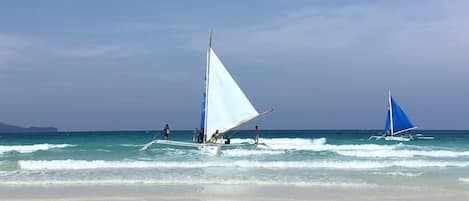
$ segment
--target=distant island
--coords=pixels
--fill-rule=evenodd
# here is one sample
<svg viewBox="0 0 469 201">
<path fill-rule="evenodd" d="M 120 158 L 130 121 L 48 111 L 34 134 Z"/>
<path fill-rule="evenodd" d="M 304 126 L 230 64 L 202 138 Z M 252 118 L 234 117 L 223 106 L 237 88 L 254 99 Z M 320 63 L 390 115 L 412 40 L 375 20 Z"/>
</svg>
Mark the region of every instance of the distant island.
<svg viewBox="0 0 469 201">
<path fill-rule="evenodd" d="M 58 128 L 52 127 L 34 127 L 36 126 L 30 127 L 23 127 L 19 126 L 11 125 L 4 123 L 0 122 L 0 133 L 33 133 L 54 132 L 58 132 Z"/>
</svg>

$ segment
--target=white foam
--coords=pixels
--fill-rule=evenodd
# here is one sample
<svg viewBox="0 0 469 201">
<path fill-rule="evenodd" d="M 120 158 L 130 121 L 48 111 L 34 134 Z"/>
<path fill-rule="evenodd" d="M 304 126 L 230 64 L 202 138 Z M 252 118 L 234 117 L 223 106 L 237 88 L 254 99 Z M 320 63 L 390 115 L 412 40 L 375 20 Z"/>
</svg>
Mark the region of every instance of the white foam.
<svg viewBox="0 0 469 201">
<path fill-rule="evenodd" d="M 7 176 L 13 175 L 18 173 L 18 171 L 0 171 L 0 176 L 4 177 Z"/>
<path fill-rule="evenodd" d="M 420 172 L 404 172 L 398 171 L 396 172 L 375 172 L 372 174 L 383 175 L 398 176 L 413 177 L 417 177 L 422 175 L 424 173 Z"/>
<path fill-rule="evenodd" d="M 143 147 L 144 145 L 145 144 L 141 145 L 143 144 L 119 144 L 119 146 L 128 147 Z"/>
<path fill-rule="evenodd" d="M 460 177 L 459 179 L 458 177 L 458 180 L 464 183 L 465 183 L 469 184 L 469 178 Z"/>
<path fill-rule="evenodd" d="M 32 145 L 0 145 L 0 154 L 7 152 L 11 152 L 14 151 L 22 153 L 31 153 L 37 151 L 41 151 L 58 148 L 62 148 L 74 146 L 76 145 L 64 144 L 34 144 Z"/>
<path fill-rule="evenodd" d="M 111 161 L 95 160 L 91 161 L 79 160 L 57 160 L 45 161 L 26 160 L 18 162 L 22 170 L 70 170 L 93 169 L 115 169 L 138 168 L 159 168 L 163 169 L 200 168 L 218 167 L 229 168 L 254 168 L 277 169 L 347 169 L 351 170 L 368 169 L 375 169 L 395 167 L 414 168 L 439 167 L 469 167 L 469 162 L 435 161 L 416 160 L 400 161 L 364 161 L 360 160 L 352 161 L 332 161 L 328 160 L 316 161 L 271 161 L 267 162 L 242 160 L 225 162 L 221 161 L 189 161 L 181 162 L 167 161 L 163 162 L 151 161 Z"/>
<path fill-rule="evenodd" d="M 469 157 L 469 151 L 430 150 L 414 150 L 422 147 L 411 145 L 405 145 L 401 143 L 392 145 L 364 144 L 349 144 L 339 145 L 327 144 L 326 138 L 309 139 L 303 138 L 263 138 L 259 140 L 268 146 L 258 146 L 259 149 L 268 150 L 292 150 L 323 151 L 327 151 L 334 152 L 340 155 L 346 156 L 376 158 L 409 158 L 421 156 L 422 157 L 445 158 Z M 236 139 L 237 143 L 241 143 L 245 142 L 252 143 L 252 139 Z M 411 148 L 410 150 L 404 148 Z"/>
<path fill-rule="evenodd" d="M 322 145 L 326 143 L 326 138 L 309 139 L 303 138 L 259 138 L 259 142 L 261 143 L 265 143 L 269 145 L 276 145 L 280 144 L 287 145 L 308 145 L 312 144 L 317 145 Z M 244 139 L 238 138 L 235 138 L 231 139 L 232 144 L 233 143 L 254 143 L 254 140 L 250 138 L 242 138 Z"/>
<path fill-rule="evenodd" d="M 275 155 L 284 154 L 285 152 L 286 151 L 274 150 L 261 150 L 255 149 L 257 150 L 236 149 L 233 149 L 229 150 L 222 150 L 222 155 L 226 156 L 237 157 L 247 156 L 260 155 Z"/>
<path fill-rule="evenodd" d="M 469 157 L 469 151 L 457 152 L 454 151 L 440 150 L 425 151 L 419 150 L 370 150 L 366 151 L 360 150 L 354 150 L 352 151 L 348 150 L 344 151 L 340 150 L 335 152 L 343 156 L 364 157 L 385 158 L 389 157 L 400 158 L 410 158 L 420 156 L 426 157 L 443 158 Z"/>
<path fill-rule="evenodd" d="M 469 166 L 469 162 L 446 161 L 434 161 L 416 160 L 412 160 L 410 161 L 395 161 L 391 162 L 392 166 L 393 167 L 397 167 L 416 168 L 437 167 L 441 168 L 446 167 L 467 167 Z"/>
<path fill-rule="evenodd" d="M 389 145 L 365 144 L 360 144 L 356 145 L 354 144 L 338 145 L 326 144 L 327 141 L 326 138 L 309 139 L 301 138 L 273 138 L 271 139 L 261 139 L 260 141 L 268 145 L 267 146 L 266 149 L 281 150 L 298 150 L 321 151 L 329 151 L 352 150 L 362 150 L 366 151 L 379 150 L 392 150 L 399 147 L 403 147 L 403 144 Z"/>
<path fill-rule="evenodd" d="M 71 180 L 73 181 L 65 180 L 57 180 L 35 181 L 0 181 L 0 185 L 15 186 L 30 186 L 53 185 L 123 185 L 163 185 L 174 184 L 197 185 L 211 185 L 215 184 L 220 185 L 257 185 L 266 186 L 264 185 L 273 186 L 288 186 L 309 187 L 313 186 L 318 187 L 324 187 L 328 188 L 332 187 L 359 188 L 375 187 L 378 185 L 361 182 L 332 182 L 310 181 L 286 182 L 288 181 L 270 181 L 248 180 L 243 180 L 231 179 L 227 180 L 213 179 L 176 179 L 154 180 L 139 180 L 120 179 L 116 180 Z"/>
<path fill-rule="evenodd" d="M 322 137 L 324 138 L 321 138 L 313 139 L 312 143 L 316 145 L 321 145 L 326 144 L 326 138 Z"/>
</svg>

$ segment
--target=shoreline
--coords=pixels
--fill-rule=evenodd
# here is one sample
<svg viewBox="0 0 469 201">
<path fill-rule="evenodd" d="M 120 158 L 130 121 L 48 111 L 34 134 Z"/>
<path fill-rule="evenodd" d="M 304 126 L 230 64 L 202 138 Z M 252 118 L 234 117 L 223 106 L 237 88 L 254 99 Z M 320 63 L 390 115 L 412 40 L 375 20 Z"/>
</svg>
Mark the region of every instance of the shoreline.
<svg viewBox="0 0 469 201">
<path fill-rule="evenodd" d="M 29 186 L 16 186 L 0 185 L 0 200 L 32 201 L 71 200 L 94 200 L 98 201 L 105 200 L 203 200 L 227 200 L 225 201 L 244 200 L 271 201 L 306 200 L 354 201 L 365 200 L 391 201 L 394 200 L 416 200 L 435 201 L 440 200 L 467 201 L 469 198 L 469 187 L 465 189 L 458 188 L 426 187 L 384 187 L 380 186 L 371 188 L 325 187 L 303 187 L 281 186 L 255 185 L 183 185 L 179 184 L 159 185 L 150 184 L 114 185 L 60 185 Z"/>
</svg>

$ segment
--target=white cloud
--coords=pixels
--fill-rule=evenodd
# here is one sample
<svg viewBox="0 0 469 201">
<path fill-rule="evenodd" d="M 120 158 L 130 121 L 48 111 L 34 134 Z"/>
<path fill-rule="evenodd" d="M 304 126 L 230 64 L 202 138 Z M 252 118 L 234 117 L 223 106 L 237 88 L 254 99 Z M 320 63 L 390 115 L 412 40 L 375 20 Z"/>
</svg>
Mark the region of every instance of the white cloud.
<svg viewBox="0 0 469 201">
<path fill-rule="evenodd" d="M 271 21 L 264 24 L 256 24 L 243 28 L 216 30 L 215 38 L 221 38 L 215 41 L 215 48 L 222 49 L 226 52 L 233 52 L 247 59 L 256 60 L 260 57 L 269 58 L 273 57 L 298 61 L 326 55 L 341 58 L 366 58 L 370 59 L 383 58 L 395 61 L 415 63 L 454 62 L 461 62 L 469 64 L 469 58 L 465 55 L 469 50 L 469 14 L 451 6 L 442 6 L 438 3 L 423 5 L 417 6 L 404 6 L 390 7 L 386 5 L 374 4 L 331 7 L 304 8 L 292 11 L 286 15 L 275 18 Z M 193 41 L 192 46 L 198 49 L 206 43 L 206 41 L 198 39 Z"/>
<path fill-rule="evenodd" d="M 75 43 L 70 43 L 64 44 L 40 38 L 36 38 L 26 37 L 21 35 L 5 34 L 0 34 L 0 69 L 11 71 L 18 71 L 30 69 L 37 67 L 39 63 L 48 63 L 53 62 L 58 59 L 76 59 L 89 58 L 112 57 L 125 57 L 133 55 L 140 51 L 137 47 L 129 44 L 107 43 L 100 44 L 84 43 L 79 44 Z"/>
</svg>

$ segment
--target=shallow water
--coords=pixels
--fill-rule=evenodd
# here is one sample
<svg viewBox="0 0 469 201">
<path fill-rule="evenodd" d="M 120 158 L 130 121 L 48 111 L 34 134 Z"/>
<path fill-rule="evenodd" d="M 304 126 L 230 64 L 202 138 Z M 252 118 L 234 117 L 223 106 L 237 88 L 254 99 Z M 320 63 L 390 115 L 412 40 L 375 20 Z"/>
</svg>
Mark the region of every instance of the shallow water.
<svg viewBox="0 0 469 201">
<path fill-rule="evenodd" d="M 198 184 L 202 185 L 221 184 L 237 185 L 243 184 L 341 187 L 371 188 L 381 186 L 402 186 L 449 185 L 459 188 L 469 188 L 469 131 L 421 131 L 425 134 L 435 136 L 436 140 L 419 140 L 406 142 L 368 140 L 369 136 L 380 132 L 371 130 L 263 130 L 259 141 L 267 145 L 232 147 L 222 149 L 221 156 L 215 156 L 195 148 L 177 147 L 166 145 L 153 145 L 146 151 L 139 150 L 145 143 L 162 137 L 160 132 L 133 132 L 129 131 L 111 132 L 81 132 L 50 134 L 4 134 L 0 136 L 0 184 L 9 185 L 71 184 Z M 232 143 L 252 143 L 253 131 L 237 131 L 232 138 Z M 170 139 L 190 142 L 192 138 L 192 131 L 172 131 Z"/>
</svg>

